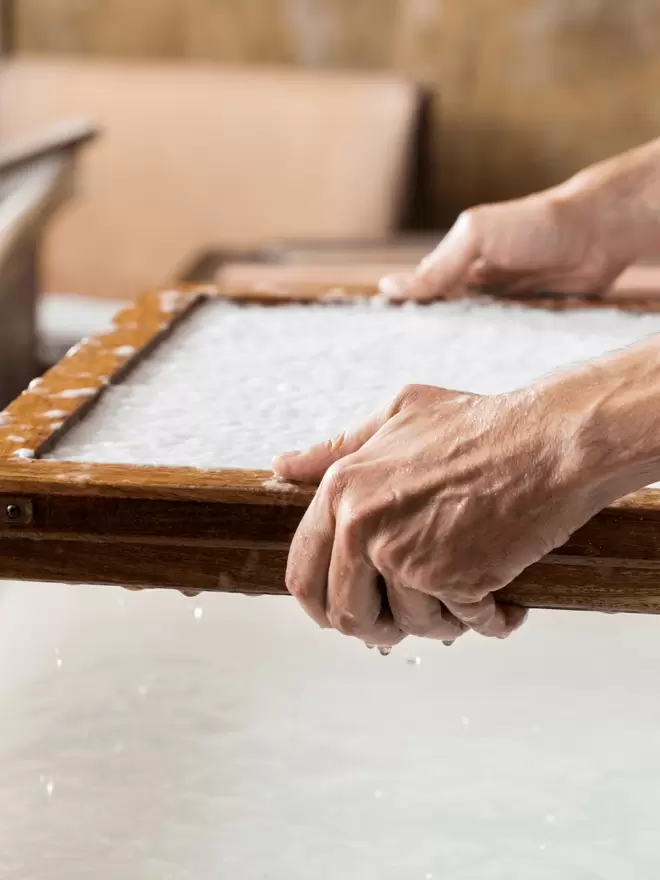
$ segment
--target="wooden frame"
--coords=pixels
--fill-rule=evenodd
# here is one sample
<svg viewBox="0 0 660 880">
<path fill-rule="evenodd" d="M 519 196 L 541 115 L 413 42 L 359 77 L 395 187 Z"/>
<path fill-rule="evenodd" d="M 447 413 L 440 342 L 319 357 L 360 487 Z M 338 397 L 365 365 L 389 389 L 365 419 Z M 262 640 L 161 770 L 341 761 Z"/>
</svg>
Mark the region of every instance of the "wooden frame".
<svg viewBox="0 0 660 880">
<path fill-rule="evenodd" d="M 107 385 L 120 380 L 203 301 L 211 295 L 269 305 L 327 299 L 327 289 L 307 285 L 282 293 L 276 290 L 189 288 L 150 294 L 118 315 L 113 330 L 83 342 L 40 380 L 35 381 L 0 417 L 0 578 L 268 594 L 286 593 L 284 576 L 289 543 L 315 489 L 275 483 L 269 472 L 239 470 L 201 471 L 196 469 L 72 463 L 39 458 L 101 398 Z M 559 549 L 528 569 L 502 593 L 503 598 L 531 607 L 660 613 L 660 490 L 644 490 L 601 512 Z M 526 302 L 539 308 L 599 307 L 608 303 L 648 311 L 660 311 L 660 300 L 587 301 L 577 298 L 545 298 Z M 357 288 L 346 292 L 359 296 L 372 295 L 373 289 Z"/>
<path fill-rule="evenodd" d="M 274 242 L 257 250 L 230 250 L 219 248 L 207 248 L 197 254 L 177 272 L 177 282 L 185 284 L 213 284 L 222 268 L 233 263 L 273 266 L 284 264 L 288 265 L 307 266 L 319 264 L 338 266 L 391 264 L 391 268 L 414 265 L 433 248 L 447 232 L 438 231 L 431 234 L 419 235 L 400 233 L 390 239 L 358 242 L 322 241 L 290 241 Z"/>
<path fill-rule="evenodd" d="M 250 287 L 276 285 L 280 289 L 335 285 L 356 288 L 376 285 L 383 275 L 412 271 L 422 258 L 441 240 L 445 233 L 439 230 L 434 234 L 421 236 L 403 235 L 387 240 L 351 243 L 332 242 L 280 243 L 256 251 L 224 250 L 212 249 L 202 251 L 178 273 L 178 283 Z M 628 303 L 628 308 L 644 311 L 655 310 L 660 285 L 659 278 L 660 255 L 646 257 L 643 263 L 629 267 L 615 282 L 611 289 L 592 299 L 596 305 Z M 567 308 L 585 303 L 586 299 L 568 300 L 564 297 L 547 296 L 543 298 L 534 297 L 530 304 L 556 308 Z"/>
</svg>

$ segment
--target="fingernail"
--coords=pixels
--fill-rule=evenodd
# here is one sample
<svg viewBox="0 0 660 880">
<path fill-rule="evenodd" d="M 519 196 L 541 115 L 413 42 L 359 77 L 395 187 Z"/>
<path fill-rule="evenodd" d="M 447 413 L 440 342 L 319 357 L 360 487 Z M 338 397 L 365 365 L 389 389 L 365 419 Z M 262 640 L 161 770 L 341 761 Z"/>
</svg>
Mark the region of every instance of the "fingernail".
<svg viewBox="0 0 660 880">
<path fill-rule="evenodd" d="M 392 648 L 390 647 L 379 647 L 379 653 L 383 656 L 388 656 L 391 654 Z"/>
<path fill-rule="evenodd" d="M 297 457 L 302 454 L 300 450 L 292 450 L 279 454 L 273 458 L 272 463 L 275 464 L 275 463 L 285 461 L 289 459 Z"/>
<path fill-rule="evenodd" d="M 378 284 L 378 290 L 379 294 L 388 299 L 395 299 L 400 298 L 403 296 L 405 288 L 405 282 L 399 277 L 393 275 L 381 278 Z"/>
</svg>

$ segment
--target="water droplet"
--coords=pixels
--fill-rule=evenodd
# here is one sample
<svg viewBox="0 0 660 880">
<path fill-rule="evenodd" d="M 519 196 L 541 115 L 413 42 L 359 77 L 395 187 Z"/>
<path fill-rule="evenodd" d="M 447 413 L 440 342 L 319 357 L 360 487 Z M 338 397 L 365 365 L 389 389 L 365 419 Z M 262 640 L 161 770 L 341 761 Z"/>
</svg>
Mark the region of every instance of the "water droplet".
<svg viewBox="0 0 660 880">
<path fill-rule="evenodd" d="M 427 873 L 425 876 L 425 880 L 433 880 L 433 874 L 431 873 Z"/>
<path fill-rule="evenodd" d="M 466 726 L 470 723 L 470 719 L 466 716 L 461 716 L 461 724 L 465 726 Z"/>
<path fill-rule="evenodd" d="M 545 850 L 547 845 L 544 843 L 542 844 L 540 844 L 539 849 L 543 851 L 544 850 Z"/>
<path fill-rule="evenodd" d="M 547 814 L 549 815 L 546 815 L 546 822 L 550 824 L 551 824 L 555 822 L 555 816 L 551 814 Z"/>
<path fill-rule="evenodd" d="M 420 665 L 421 663 L 421 657 L 417 656 L 413 657 L 407 657 L 406 660 L 407 664 L 412 665 Z"/>
<path fill-rule="evenodd" d="M 383 792 L 380 790 L 376 790 L 374 793 L 374 797 L 377 798 L 382 798 L 383 796 Z"/>
<path fill-rule="evenodd" d="M 50 797 L 53 795 L 54 787 L 54 782 L 50 779 L 46 784 L 45 788 L 46 788 L 47 795 Z"/>
<path fill-rule="evenodd" d="M 62 658 L 58 656 L 56 659 L 56 664 L 58 669 L 61 669 L 62 667 Z"/>
<path fill-rule="evenodd" d="M 198 606 L 194 608 L 194 618 L 197 620 L 201 619 L 203 615 L 203 608 Z"/>
</svg>

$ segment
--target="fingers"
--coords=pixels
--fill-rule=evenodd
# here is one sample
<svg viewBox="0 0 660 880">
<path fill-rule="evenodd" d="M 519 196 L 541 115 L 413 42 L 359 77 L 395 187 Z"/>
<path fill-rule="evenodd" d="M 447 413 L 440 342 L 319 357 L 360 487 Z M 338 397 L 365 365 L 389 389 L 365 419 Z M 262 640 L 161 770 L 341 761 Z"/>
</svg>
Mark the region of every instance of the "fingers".
<svg viewBox="0 0 660 880">
<path fill-rule="evenodd" d="M 505 638 L 517 629 L 526 619 L 526 610 L 518 607 L 498 604 L 492 594 L 473 602 L 447 599 L 442 602 L 433 596 L 393 582 L 387 586 L 387 606 L 383 602 L 377 572 L 348 527 L 336 529 L 330 505 L 319 492 L 307 512 L 292 543 L 286 577 L 287 587 L 309 616 L 322 628 L 332 627 L 344 634 L 356 637 L 368 644 L 388 647 L 396 645 L 409 634 L 453 643 L 468 628 L 488 637 Z"/>
<path fill-rule="evenodd" d="M 402 301 L 407 298 L 406 291 L 410 284 L 414 273 L 409 272 L 407 273 L 396 273 L 385 276 L 380 279 L 378 283 L 378 291 L 380 295 L 393 302 Z"/>
<path fill-rule="evenodd" d="M 332 439 L 315 445 L 305 452 L 288 452 L 276 457 L 272 465 L 275 475 L 282 479 L 297 482 L 317 483 L 321 480 L 329 468 L 337 461 L 359 450 L 367 441 L 371 439 L 390 417 L 390 410 L 373 414 L 357 428 L 343 433 Z"/>
<path fill-rule="evenodd" d="M 378 579 L 378 573 L 365 553 L 359 534 L 352 526 L 350 519 L 343 519 L 339 514 L 328 577 L 327 604 L 327 617 L 331 625 L 341 633 L 359 638 L 366 643 L 381 646 L 393 646 L 406 637 L 393 618 L 389 606 L 384 602 Z"/>
<path fill-rule="evenodd" d="M 387 594 L 393 618 L 399 629 L 409 635 L 440 640 L 444 642 L 453 642 L 465 632 L 467 627 L 456 618 L 437 598 L 407 587 L 389 581 L 387 587 Z"/>
<path fill-rule="evenodd" d="M 286 576 L 286 586 L 308 615 L 322 628 L 330 628 L 330 623 L 327 616 L 327 581 L 334 537 L 335 525 L 331 507 L 327 501 L 325 493 L 318 492 L 307 510 L 293 539 L 289 553 Z"/>
<path fill-rule="evenodd" d="M 465 283 L 470 268 L 480 255 L 480 246 L 474 226 L 474 215 L 469 211 L 460 216 L 450 231 L 433 252 L 423 259 L 412 276 L 389 276 L 381 280 L 378 288 L 382 294 L 393 300 L 429 301 L 434 299 L 455 297 L 460 294 Z"/>
<path fill-rule="evenodd" d="M 369 558 L 362 540 L 349 519 L 336 524 L 330 494 L 321 488 L 308 509 L 292 542 L 286 576 L 287 587 L 309 616 L 322 628 L 332 627 L 344 634 L 356 637 L 368 644 L 393 647 L 410 634 L 452 643 L 469 628 L 486 637 L 505 638 L 517 629 L 526 619 L 526 609 L 497 603 L 492 593 L 470 600 L 454 600 L 442 592 L 421 591 L 404 585 L 390 577 L 386 591 L 388 602 L 384 602 L 377 570 Z"/>
<path fill-rule="evenodd" d="M 526 617 L 526 610 L 517 606 L 501 605 L 496 602 L 493 595 L 489 594 L 484 598 L 474 602 L 456 602 L 449 599 L 444 600 L 448 610 L 471 629 L 484 636 L 498 638 L 505 638 L 521 626 Z"/>
<path fill-rule="evenodd" d="M 468 287 L 481 288 L 483 293 L 503 297 L 507 296 L 555 294 L 574 295 L 602 295 L 609 285 L 600 279 L 596 282 L 574 271 L 552 275 L 545 269 L 536 271 L 532 270 L 519 271 L 503 270 L 479 260 L 469 268 L 465 281 Z"/>
<path fill-rule="evenodd" d="M 499 297 L 543 291 L 561 292 L 548 284 L 547 272 L 526 270 L 524 271 L 503 269 L 488 263 L 480 258 L 469 266 L 464 278 L 464 286 L 468 288 L 477 289 L 482 293 Z"/>
<path fill-rule="evenodd" d="M 522 272 L 502 269 L 487 263 L 480 259 L 471 266 L 466 275 L 466 285 L 473 288 L 481 288 L 486 293 L 492 293 L 498 295 L 505 295 L 513 291 L 516 285 L 535 285 L 540 273 L 526 271 Z"/>
<path fill-rule="evenodd" d="M 344 521 L 337 527 L 334 511 L 337 499 L 325 483 L 319 490 L 308 509 L 294 537 L 289 554 L 286 577 L 286 586 L 309 616 L 322 628 L 334 627 L 344 634 L 352 635 L 379 646 L 392 646 L 399 643 L 405 636 L 393 621 L 389 607 L 383 607 L 383 600 L 377 582 L 377 574 L 362 551 L 359 539 L 349 522 Z"/>
<path fill-rule="evenodd" d="M 603 295 L 606 286 L 593 283 L 579 275 L 549 276 L 545 274 L 538 277 L 531 276 L 521 279 L 512 286 L 508 292 L 513 295 L 527 293 L 540 295 L 545 294 L 584 295 Z"/>
</svg>

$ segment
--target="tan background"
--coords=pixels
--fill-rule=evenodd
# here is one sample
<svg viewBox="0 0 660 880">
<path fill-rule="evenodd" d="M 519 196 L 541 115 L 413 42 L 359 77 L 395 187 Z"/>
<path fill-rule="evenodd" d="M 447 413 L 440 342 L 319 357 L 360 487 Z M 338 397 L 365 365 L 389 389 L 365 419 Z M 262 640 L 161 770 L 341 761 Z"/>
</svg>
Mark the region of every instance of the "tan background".
<svg viewBox="0 0 660 880">
<path fill-rule="evenodd" d="M 307 66 L 389 68 L 404 72 L 429 85 L 433 95 L 430 162 L 433 173 L 426 176 L 430 210 L 425 219 L 440 223 L 467 205 L 483 200 L 511 196 L 557 182 L 583 165 L 655 136 L 660 130 L 660 6 L 659 0 L 138 0 L 15 0 L 15 42 L 16 50 L 113 56 L 208 58 L 226 61 L 277 62 Z"/>
</svg>

